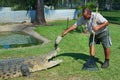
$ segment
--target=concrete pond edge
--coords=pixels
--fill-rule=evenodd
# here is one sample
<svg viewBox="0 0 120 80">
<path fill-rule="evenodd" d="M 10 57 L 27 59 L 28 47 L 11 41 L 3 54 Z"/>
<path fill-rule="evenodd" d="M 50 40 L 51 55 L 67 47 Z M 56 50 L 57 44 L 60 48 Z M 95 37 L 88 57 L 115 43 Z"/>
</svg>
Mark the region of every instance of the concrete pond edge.
<svg viewBox="0 0 120 80">
<path fill-rule="evenodd" d="M 15 32 L 17 31 L 25 33 L 30 35 L 37 39 L 42 41 L 43 43 L 41 44 L 46 44 L 50 42 L 50 40 L 49 40 L 38 33 L 33 29 L 36 28 L 31 25 L 23 24 L 7 24 L 5 25 L 0 25 L 0 32 L 12 31 Z"/>
</svg>

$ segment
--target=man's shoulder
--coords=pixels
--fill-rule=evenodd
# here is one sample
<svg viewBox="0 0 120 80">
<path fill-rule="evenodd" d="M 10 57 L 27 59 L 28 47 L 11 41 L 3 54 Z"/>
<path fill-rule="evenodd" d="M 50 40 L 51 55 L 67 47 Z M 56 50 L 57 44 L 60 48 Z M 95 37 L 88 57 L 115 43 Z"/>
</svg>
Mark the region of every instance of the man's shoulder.
<svg viewBox="0 0 120 80">
<path fill-rule="evenodd" d="M 92 12 L 92 15 L 97 15 L 95 14 L 100 15 L 102 15 L 98 12 Z"/>
<path fill-rule="evenodd" d="M 82 15 L 78 20 L 84 20 L 85 19 Z"/>
<path fill-rule="evenodd" d="M 96 14 L 96 12 L 92 12 L 92 17 L 97 17 L 101 18 L 103 16 L 101 14 L 97 12 Z"/>
</svg>

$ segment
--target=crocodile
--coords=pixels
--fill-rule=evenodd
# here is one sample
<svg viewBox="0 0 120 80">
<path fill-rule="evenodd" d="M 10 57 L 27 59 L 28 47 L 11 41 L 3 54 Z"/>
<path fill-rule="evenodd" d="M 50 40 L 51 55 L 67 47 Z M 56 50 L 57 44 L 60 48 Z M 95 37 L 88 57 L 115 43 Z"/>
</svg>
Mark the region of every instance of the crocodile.
<svg viewBox="0 0 120 80">
<path fill-rule="evenodd" d="M 27 58 L 14 58 L 2 60 L 0 60 L 0 79 L 8 79 L 17 77 L 24 76 L 30 77 L 31 73 L 34 72 L 46 69 L 51 68 L 61 63 L 63 61 L 61 60 L 53 60 L 53 58 L 57 55 L 58 49 L 56 49 L 46 54 L 39 56 L 35 56 Z"/>
</svg>

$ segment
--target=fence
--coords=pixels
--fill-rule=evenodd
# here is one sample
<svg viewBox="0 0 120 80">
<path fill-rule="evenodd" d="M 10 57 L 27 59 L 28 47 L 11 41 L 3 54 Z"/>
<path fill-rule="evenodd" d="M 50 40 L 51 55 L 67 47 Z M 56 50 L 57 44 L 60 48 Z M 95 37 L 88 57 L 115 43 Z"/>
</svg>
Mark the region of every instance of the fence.
<svg viewBox="0 0 120 80">
<path fill-rule="evenodd" d="M 3 8 L 5 9 L 0 9 L 0 23 L 13 23 L 11 22 L 15 23 L 18 23 L 26 21 L 26 22 L 30 22 L 34 20 L 35 18 L 35 11 L 34 10 L 28 11 L 22 10 L 24 11 L 12 11 L 12 10 L 8 8 Z M 74 9 L 70 9 L 56 10 L 45 9 L 44 11 L 45 13 L 45 17 L 46 21 L 49 20 L 58 20 L 62 19 L 63 20 L 68 18 L 71 19 L 76 19 L 77 13 L 78 12 Z"/>
</svg>

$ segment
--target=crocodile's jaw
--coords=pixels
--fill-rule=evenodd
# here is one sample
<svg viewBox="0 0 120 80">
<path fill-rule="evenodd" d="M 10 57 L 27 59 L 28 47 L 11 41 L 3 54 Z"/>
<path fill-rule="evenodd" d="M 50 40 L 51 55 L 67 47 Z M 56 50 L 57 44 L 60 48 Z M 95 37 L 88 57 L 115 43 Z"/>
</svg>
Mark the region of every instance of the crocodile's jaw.
<svg viewBox="0 0 120 80">
<path fill-rule="evenodd" d="M 29 68 L 30 72 L 33 72 L 46 69 L 53 67 L 57 65 L 63 61 L 61 60 L 58 60 L 54 61 L 50 61 L 45 63 L 41 65 L 42 64 L 37 64 L 35 65 L 31 68 Z"/>
<path fill-rule="evenodd" d="M 62 62 L 62 60 L 54 60 L 56 61 L 50 60 L 50 59 L 56 56 L 58 51 L 58 49 L 56 50 L 54 50 L 47 54 L 41 58 L 37 57 L 40 59 L 37 59 L 31 63 L 29 64 L 33 66 L 31 67 L 29 67 L 30 72 L 33 72 L 41 70 L 50 68 L 55 66 Z M 39 61 L 36 61 L 37 60 Z"/>
</svg>

